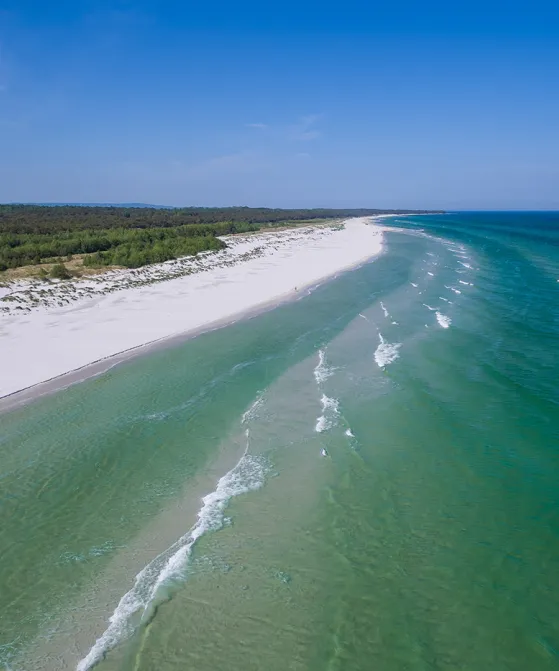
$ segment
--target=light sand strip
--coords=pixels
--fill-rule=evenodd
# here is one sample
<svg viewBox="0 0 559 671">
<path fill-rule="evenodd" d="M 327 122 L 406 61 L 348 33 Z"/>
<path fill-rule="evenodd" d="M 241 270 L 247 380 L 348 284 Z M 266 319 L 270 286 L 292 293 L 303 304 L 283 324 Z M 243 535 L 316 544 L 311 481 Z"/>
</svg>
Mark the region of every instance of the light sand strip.
<svg viewBox="0 0 559 671">
<path fill-rule="evenodd" d="M 378 255 L 382 249 L 382 228 L 371 223 L 371 218 L 356 218 L 345 221 L 343 226 L 317 226 L 228 238 L 229 249 L 194 259 L 181 260 L 134 271 L 120 271 L 109 274 L 100 280 L 79 280 L 71 283 L 49 284 L 44 300 L 40 297 L 36 305 L 22 303 L 26 308 L 18 310 L 13 307 L 27 288 L 21 283 L 3 290 L 4 296 L 10 292 L 16 300 L 1 304 L 13 306 L 0 315 L 0 397 L 27 390 L 3 400 L 0 409 L 5 409 L 103 371 L 153 343 L 172 338 L 192 336 L 279 302 L 342 271 L 358 265 Z M 186 267 L 189 274 L 179 275 Z"/>
</svg>

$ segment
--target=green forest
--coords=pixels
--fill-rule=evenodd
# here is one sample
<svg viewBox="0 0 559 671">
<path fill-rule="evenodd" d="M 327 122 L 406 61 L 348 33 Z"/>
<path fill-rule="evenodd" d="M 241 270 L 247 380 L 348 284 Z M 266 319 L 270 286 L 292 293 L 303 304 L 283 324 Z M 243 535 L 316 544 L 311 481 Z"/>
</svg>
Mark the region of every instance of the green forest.
<svg viewBox="0 0 559 671">
<path fill-rule="evenodd" d="M 0 205 L 0 271 L 19 267 L 69 259 L 76 255 L 83 255 L 83 265 L 91 267 L 118 266 L 133 268 L 199 253 L 208 250 L 218 250 L 227 246 L 218 236 L 259 230 L 271 226 L 288 225 L 323 220 L 380 214 L 380 210 L 345 210 L 305 209 L 289 210 L 241 207 L 223 208 L 190 208 L 168 209 L 132 207 L 11 205 Z"/>
</svg>

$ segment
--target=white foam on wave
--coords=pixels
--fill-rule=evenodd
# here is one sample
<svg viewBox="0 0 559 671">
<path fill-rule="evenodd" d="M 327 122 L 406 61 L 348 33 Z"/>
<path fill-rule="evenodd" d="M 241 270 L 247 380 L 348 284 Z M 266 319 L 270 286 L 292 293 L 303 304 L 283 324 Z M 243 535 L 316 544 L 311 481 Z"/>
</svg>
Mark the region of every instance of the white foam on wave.
<svg viewBox="0 0 559 671">
<path fill-rule="evenodd" d="M 458 289 L 454 287 L 446 285 L 444 285 L 445 287 L 446 288 L 452 291 L 457 294 L 461 294 L 462 293 L 461 290 Z"/>
<path fill-rule="evenodd" d="M 415 288 L 419 287 L 418 286 L 418 284 L 411 282 L 409 283 Z"/>
<path fill-rule="evenodd" d="M 166 419 L 169 417 L 170 413 L 169 411 L 160 411 L 162 412 L 153 413 L 146 415 L 145 418 L 146 419 L 150 421 L 161 421 Z"/>
<path fill-rule="evenodd" d="M 452 322 L 452 320 L 447 316 L 438 311 L 436 313 L 436 317 L 437 321 L 442 328 L 449 328 Z"/>
<path fill-rule="evenodd" d="M 383 368 L 392 363 L 399 357 L 399 348 L 401 347 L 401 343 L 387 343 L 384 339 L 381 333 L 379 333 L 379 337 L 380 343 L 376 349 L 374 355 L 375 361 L 380 368 Z"/>
<path fill-rule="evenodd" d="M 429 271 L 428 270 L 427 274 L 432 277 L 434 276 L 434 273 L 433 273 Z"/>
<path fill-rule="evenodd" d="M 258 416 L 258 411 L 264 403 L 264 398 L 262 394 L 260 394 L 246 412 L 242 415 L 241 424 L 244 424 Z"/>
<path fill-rule="evenodd" d="M 423 303 L 422 305 L 427 308 L 427 309 L 431 311 L 434 311 L 438 308 L 435 308 L 427 304 Z"/>
<path fill-rule="evenodd" d="M 235 467 L 220 479 L 214 491 L 203 497 L 196 524 L 169 548 L 151 562 L 137 574 L 133 588 L 123 596 L 109 620 L 109 626 L 77 666 L 77 671 L 88 671 L 105 657 L 106 653 L 133 634 L 139 624 L 145 624 L 153 615 L 155 606 L 165 598 L 161 593 L 161 588 L 173 581 L 184 577 L 194 545 L 205 533 L 221 530 L 229 521 L 224 514 L 229 502 L 233 497 L 259 489 L 263 486 L 269 466 L 263 457 L 248 454 L 248 444 L 245 452 Z"/>
<path fill-rule="evenodd" d="M 326 355 L 324 349 L 319 349 L 318 354 L 319 361 L 317 365 L 314 370 L 314 376 L 317 384 L 321 384 L 327 379 L 335 373 L 335 369 L 329 366 L 326 361 Z"/>
<path fill-rule="evenodd" d="M 339 400 L 329 397 L 324 393 L 321 398 L 322 413 L 316 420 L 315 430 L 317 433 L 321 433 L 333 427 L 336 423 L 339 412 Z"/>
<path fill-rule="evenodd" d="M 439 299 L 447 303 L 452 304 L 452 303 L 453 302 L 448 299 L 444 297 L 440 296 L 439 295 Z"/>
<path fill-rule="evenodd" d="M 390 316 L 388 311 L 385 306 L 383 302 L 381 300 L 380 305 L 380 306 L 382 309 L 385 317 L 387 318 Z"/>
<path fill-rule="evenodd" d="M 359 313 L 360 318 L 361 317 L 367 321 L 369 321 L 367 317 L 361 313 Z"/>
<path fill-rule="evenodd" d="M 459 283 L 463 285 L 469 286 L 470 284 L 469 282 L 461 280 L 459 280 Z"/>
<path fill-rule="evenodd" d="M 462 266 L 468 269 L 471 269 L 472 267 L 469 263 L 461 262 L 463 261 L 458 261 Z"/>
<path fill-rule="evenodd" d="M 347 428 L 349 429 L 346 429 L 345 434 L 346 436 L 351 438 L 355 438 L 355 436 L 352 431 L 351 428 Z"/>
</svg>

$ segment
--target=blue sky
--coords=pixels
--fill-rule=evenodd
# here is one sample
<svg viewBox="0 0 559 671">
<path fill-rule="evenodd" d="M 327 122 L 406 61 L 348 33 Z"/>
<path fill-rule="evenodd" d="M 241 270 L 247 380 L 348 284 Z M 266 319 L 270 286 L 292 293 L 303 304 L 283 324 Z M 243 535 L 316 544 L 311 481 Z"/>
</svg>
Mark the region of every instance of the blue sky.
<svg viewBox="0 0 559 671">
<path fill-rule="evenodd" d="M 559 209 L 559 10 L 553 2 L 417 2 L 244 2 L 56 1 L 0 0 L 0 202 L 143 202 L 177 205 L 256 205 L 294 207 L 385 207 L 470 209 Z"/>
</svg>

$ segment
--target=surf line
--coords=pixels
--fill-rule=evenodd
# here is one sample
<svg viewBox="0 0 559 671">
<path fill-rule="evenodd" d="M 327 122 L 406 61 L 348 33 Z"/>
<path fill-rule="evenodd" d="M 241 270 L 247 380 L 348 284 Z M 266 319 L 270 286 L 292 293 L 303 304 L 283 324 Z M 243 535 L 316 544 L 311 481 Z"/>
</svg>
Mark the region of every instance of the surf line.
<svg viewBox="0 0 559 671">
<path fill-rule="evenodd" d="M 171 546 L 148 564 L 137 574 L 134 585 L 120 600 L 109 621 L 109 626 L 94 644 L 87 655 L 79 663 L 76 671 L 88 671 L 104 659 L 107 653 L 135 633 L 140 626 L 148 624 L 153 617 L 158 605 L 169 598 L 164 588 L 173 581 L 184 577 L 196 542 L 207 533 L 221 530 L 226 524 L 225 510 L 232 498 L 261 488 L 271 467 L 263 457 L 249 454 L 249 429 L 245 433 L 247 440 L 247 446 L 241 458 L 235 466 L 219 480 L 214 491 L 203 497 L 197 521 L 189 530 Z M 140 612 L 139 623 L 136 619 Z"/>
</svg>

